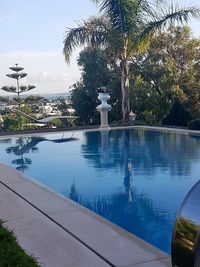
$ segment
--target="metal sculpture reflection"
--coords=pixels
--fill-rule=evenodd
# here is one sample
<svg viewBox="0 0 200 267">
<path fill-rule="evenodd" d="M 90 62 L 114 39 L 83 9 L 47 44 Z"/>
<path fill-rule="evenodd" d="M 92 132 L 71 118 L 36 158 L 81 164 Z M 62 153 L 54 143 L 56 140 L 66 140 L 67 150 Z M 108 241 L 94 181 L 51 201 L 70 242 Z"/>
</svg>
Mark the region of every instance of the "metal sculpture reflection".
<svg viewBox="0 0 200 267">
<path fill-rule="evenodd" d="M 183 203 L 178 216 L 177 219 L 173 236 L 172 241 L 172 263 L 174 267 L 200 267 L 200 199 L 199 195 L 200 189 L 200 180 L 191 190 L 186 197 Z"/>
</svg>

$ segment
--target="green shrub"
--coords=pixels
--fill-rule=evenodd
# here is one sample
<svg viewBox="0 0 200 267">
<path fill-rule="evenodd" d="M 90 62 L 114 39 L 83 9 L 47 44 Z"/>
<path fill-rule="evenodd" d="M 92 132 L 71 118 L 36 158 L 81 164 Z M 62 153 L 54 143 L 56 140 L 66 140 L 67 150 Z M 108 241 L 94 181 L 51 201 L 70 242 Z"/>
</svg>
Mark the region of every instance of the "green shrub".
<svg viewBox="0 0 200 267">
<path fill-rule="evenodd" d="M 181 126 L 187 126 L 190 119 L 190 115 L 188 111 L 184 108 L 183 104 L 178 100 L 176 99 L 173 104 L 169 112 L 165 118 L 164 118 L 162 122 L 164 125 Z"/>
<path fill-rule="evenodd" d="M 191 120 L 188 125 L 189 129 L 196 130 L 200 130 L 200 119 L 193 119 L 195 120 Z"/>
</svg>

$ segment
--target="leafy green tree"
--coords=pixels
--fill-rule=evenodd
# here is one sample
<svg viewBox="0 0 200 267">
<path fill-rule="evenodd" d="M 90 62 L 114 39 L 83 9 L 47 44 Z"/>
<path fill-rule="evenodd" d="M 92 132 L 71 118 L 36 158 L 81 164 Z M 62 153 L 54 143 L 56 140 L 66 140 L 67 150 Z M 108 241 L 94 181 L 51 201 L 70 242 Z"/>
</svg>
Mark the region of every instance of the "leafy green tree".
<svg viewBox="0 0 200 267">
<path fill-rule="evenodd" d="M 76 114 L 77 114 L 80 120 L 81 124 L 86 125 L 92 123 L 96 123 L 98 119 L 98 115 L 95 109 L 96 107 L 96 102 L 92 96 L 88 94 L 85 87 L 83 83 L 79 82 L 81 83 L 76 83 L 73 87 L 72 97 L 71 97 L 74 109 L 76 110 Z M 92 122 L 91 120 L 92 118 Z"/>
<path fill-rule="evenodd" d="M 103 86 L 103 85 L 113 89 L 112 92 L 112 101 L 114 102 L 118 98 L 117 94 L 118 90 L 115 88 L 120 85 L 117 82 L 117 75 L 110 64 L 103 50 L 96 48 L 88 47 L 80 53 L 78 60 L 78 65 L 82 71 L 82 75 L 81 80 L 72 86 L 72 94 L 71 98 L 73 106 L 82 123 L 85 124 L 93 123 L 94 124 L 99 121 L 99 114 L 96 109 L 98 102 L 96 90 L 99 87 Z"/>
<path fill-rule="evenodd" d="M 9 97 L 0 96 L 0 102 L 5 103 L 9 102 Z"/>
<path fill-rule="evenodd" d="M 100 6 L 101 16 L 91 18 L 87 21 L 83 21 L 83 23 L 76 28 L 70 29 L 66 31 L 66 35 L 64 41 L 64 46 L 63 51 L 67 62 L 69 62 L 72 51 L 79 46 L 87 44 L 87 45 L 103 47 L 109 51 L 110 56 L 120 65 L 121 71 L 121 80 L 122 102 L 123 119 L 124 123 L 129 117 L 130 109 L 129 99 L 130 71 L 130 64 L 137 52 L 143 52 L 148 46 L 150 38 L 156 31 L 161 29 L 170 23 L 176 22 L 181 23 L 185 22 L 192 16 L 199 16 L 199 9 L 194 7 L 185 8 L 181 9 L 176 5 L 171 4 L 169 8 L 167 6 L 164 0 L 157 1 L 143 0 L 92 0 Z"/>
<path fill-rule="evenodd" d="M 1 115 L 0 116 L 0 131 L 4 130 L 3 129 L 3 119 Z"/>
<path fill-rule="evenodd" d="M 27 118 L 14 112 L 11 112 L 7 114 L 3 117 L 3 130 L 6 131 L 16 131 L 20 130 L 31 129 L 32 127 L 28 124 L 31 122 L 30 119 Z M 24 105 L 23 107 L 19 107 L 21 108 L 19 109 L 27 114 L 30 113 L 31 110 L 30 109 L 28 106 Z"/>
<path fill-rule="evenodd" d="M 167 125 L 183 126 L 187 126 L 188 123 L 190 119 L 190 115 L 188 111 L 186 110 L 185 109 L 181 102 L 177 99 L 176 99 L 173 104 L 169 112 L 165 118 L 163 119 L 163 123 Z"/>
<path fill-rule="evenodd" d="M 29 104 L 33 104 L 34 103 L 39 102 L 44 99 L 44 98 L 40 96 L 36 96 L 33 95 L 29 96 L 28 96 L 23 99 L 23 103 Z"/>
<path fill-rule="evenodd" d="M 59 98 L 59 101 L 58 108 L 61 112 L 62 116 L 65 116 L 70 115 L 69 111 L 68 110 L 70 107 L 70 105 L 66 103 L 65 99 L 63 98 Z"/>
<path fill-rule="evenodd" d="M 176 99 L 178 99 L 186 110 L 190 113 L 192 118 L 199 117 L 200 115 L 200 67 L 200 39 L 193 37 L 191 31 L 188 27 L 169 27 L 168 32 L 161 32 L 153 37 L 150 45 L 144 56 L 139 55 L 135 58 L 134 67 L 131 71 L 134 78 L 131 85 L 134 89 L 131 93 L 131 102 L 135 106 L 136 112 L 143 119 L 155 123 L 161 123 L 163 119 L 170 111 Z"/>
<path fill-rule="evenodd" d="M 191 120 L 188 125 L 189 129 L 196 130 L 200 130 L 200 119 L 193 119 L 195 120 Z"/>
</svg>

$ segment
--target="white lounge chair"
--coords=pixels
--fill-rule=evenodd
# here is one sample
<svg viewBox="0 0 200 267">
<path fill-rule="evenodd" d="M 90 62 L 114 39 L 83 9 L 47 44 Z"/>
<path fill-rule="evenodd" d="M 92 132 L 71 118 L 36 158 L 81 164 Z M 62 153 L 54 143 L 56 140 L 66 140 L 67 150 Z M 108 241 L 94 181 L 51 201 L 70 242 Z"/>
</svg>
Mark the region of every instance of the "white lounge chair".
<svg viewBox="0 0 200 267">
<path fill-rule="evenodd" d="M 30 115 L 23 112 L 19 110 L 13 110 L 13 111 L 21 114 L 28 118 L 37 123 L 43 124 L 47 124 L 56 119 L 66 119 L 70 122 L 72 123 L 73 122 L 79 117 L 76 116 L 71 116 L 73 115 L 67 116 L 50 116 L 43 119 L 37 119 L 31 116 Z"/>
</svg>

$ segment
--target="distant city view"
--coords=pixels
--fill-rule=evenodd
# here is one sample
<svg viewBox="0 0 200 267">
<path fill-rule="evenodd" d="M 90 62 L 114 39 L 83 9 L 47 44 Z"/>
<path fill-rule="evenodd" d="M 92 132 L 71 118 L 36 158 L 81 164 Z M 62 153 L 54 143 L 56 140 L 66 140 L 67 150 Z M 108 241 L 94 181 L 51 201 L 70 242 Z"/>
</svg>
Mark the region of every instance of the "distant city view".
<svg viewBox="0 0 200 267">
<path fill-rule="evenodd" d="M 55 100 L 61 98 L 68 99 L 70 95 L 70 92 L 65 92 L 67 93 L 58 93 L 52 94 L 54 93 L 50 94 L 46 93 L 42 94 L 33 94 L 35 93 L 29 94 L 25 94 L 21 95 L 22 100 L 23 99 L 27 97 L 33 96 L 38 97 L 42 97 L 46 99 L 53 100 Z M 2 96 L 2 98 L 6 98 L 13 99 L 15 96 L 8 94 L 10 95 L 6 95 Z M 1 100 L 1 95 L 0 98 Z"/>
</svg>

